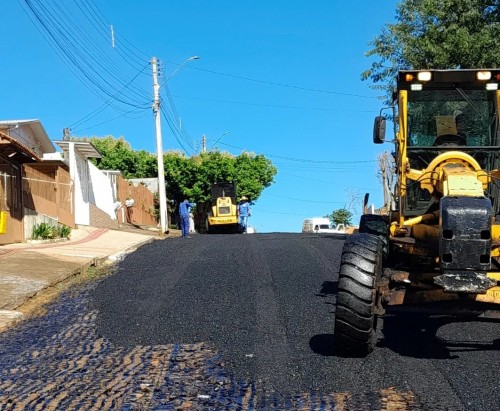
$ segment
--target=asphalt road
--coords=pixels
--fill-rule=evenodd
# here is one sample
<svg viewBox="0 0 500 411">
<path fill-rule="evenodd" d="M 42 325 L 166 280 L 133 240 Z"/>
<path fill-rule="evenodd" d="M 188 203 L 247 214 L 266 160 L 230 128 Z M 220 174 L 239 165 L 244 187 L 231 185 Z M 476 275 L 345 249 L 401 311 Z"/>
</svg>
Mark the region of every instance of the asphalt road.
<svg viewBox="0 0 500 411">
<path fill-rule="evenodd" d="M 97 313 L 97 334 L 117 346 L 131 347 L 176 344 L 208 344 L 220 358 L 220 364 L 232 379 L 272 400 L 277 409 L 286 409 L 291 399 L 328 395 L 336 396 L 337 409 L 452 410 L 498 410 L 500 383 L 500 324 L 492 322 L 462 322 L 438 317 L 427 319 L 400 315 L 386 319 L 383 333 L 375 351 L 365 359 L 343 358 L 335 355 L 333 342 L 334 306 L 342 239 L 325 235 L 277 234 L 197 236 L 154 242 L 127 256 L 113 276 L 108 277 L 91 292 L 92 307 Z M 341 401 L 349 403 L 349 407 L 339 407 Z"/>
</svg>

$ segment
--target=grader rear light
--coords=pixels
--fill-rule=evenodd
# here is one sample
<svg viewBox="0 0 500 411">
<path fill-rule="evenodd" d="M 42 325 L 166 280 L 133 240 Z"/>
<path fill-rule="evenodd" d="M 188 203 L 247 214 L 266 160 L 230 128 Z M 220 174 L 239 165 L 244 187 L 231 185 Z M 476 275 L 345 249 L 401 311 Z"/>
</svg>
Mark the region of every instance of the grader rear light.
<svg viewBox="0 0 500 411">
<path fill-rule="evenodd" d="M 486 86 L 486 90 L 492 91 L 493 90 L 498 90 L 498 83 L 487 83 Z"/>
<path fill-rule="evenodd" d="M 489 71 L 481 71 L 477 72 L 477 80 L 484 81 L 490 80 L 491 78 L 491 72 Z"/>
<path fill-rule="evenodd" d="M 432 77 L 432 73 L 428 71 L 422 71 L 424 72 L 419 72 L 417 75 L 417 79 L 420 81 L 430 81 Z"/>
</svg>

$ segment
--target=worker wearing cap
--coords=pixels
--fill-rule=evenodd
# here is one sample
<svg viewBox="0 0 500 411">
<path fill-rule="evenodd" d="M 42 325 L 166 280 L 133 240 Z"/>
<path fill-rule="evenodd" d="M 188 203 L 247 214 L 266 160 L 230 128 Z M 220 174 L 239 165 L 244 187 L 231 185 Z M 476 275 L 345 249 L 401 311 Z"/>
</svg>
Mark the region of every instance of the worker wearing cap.
<svg viewBox="0 0 500 411">
<path fill-rule="evenodd" d="M 248 218 L 251 214 L 251 210 L 250 205 L 246 196 L 242 196 L 240 202 L 238 206 L 239 224 L 242 232 L 245 233 L 247 232 L 247 226 Z"/>
</svg>

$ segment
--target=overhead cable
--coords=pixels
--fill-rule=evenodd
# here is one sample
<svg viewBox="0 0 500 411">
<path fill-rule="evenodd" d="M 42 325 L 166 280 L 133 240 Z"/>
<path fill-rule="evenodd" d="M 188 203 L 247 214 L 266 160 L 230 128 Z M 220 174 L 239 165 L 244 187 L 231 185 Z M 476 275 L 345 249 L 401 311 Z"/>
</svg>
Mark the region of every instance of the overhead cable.
<svg viewBox="0 0 500 411">
<path fill-rule="evenodd" d="M 347 96 L 354 97 L 372 99 L 378 99 L 379 97 L 375 96 L 371 96 L 348 93 L 330 90 L 311 88 L 289 84 L 276 82 L 265 80 L 256 79 L 244 76 L 237 75 L 226 73 L 216 71 L 193 66 L 187 68 L 221 76 L 239 79 L 247 81 L 265 84 L 275 86 L 285 87 L 295 89 L 314 92 Z M 176 63 L 166 60 L 171 64 L 177 65 Z"/>
</svg>

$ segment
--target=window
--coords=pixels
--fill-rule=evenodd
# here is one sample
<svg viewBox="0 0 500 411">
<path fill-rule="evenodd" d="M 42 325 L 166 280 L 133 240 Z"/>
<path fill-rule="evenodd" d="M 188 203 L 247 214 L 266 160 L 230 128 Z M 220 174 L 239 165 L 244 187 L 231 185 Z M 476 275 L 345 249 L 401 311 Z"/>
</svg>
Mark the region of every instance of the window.
<svg viewBox="0 0 500 411">
<path fill-rule="evenodd" d="M 463 138 L 464 146 L 500 146 L 498 139 L 498 124 L 495 103 L 495 92 L 483 90 L 465 90 L 457 88 L 445 90 L 426 90 L 409 92 L 408 111 L 408 147 L 417 147 L 433 146 L 440 135 L 455 135 Z"/>
</svg>

